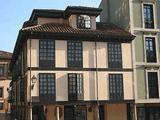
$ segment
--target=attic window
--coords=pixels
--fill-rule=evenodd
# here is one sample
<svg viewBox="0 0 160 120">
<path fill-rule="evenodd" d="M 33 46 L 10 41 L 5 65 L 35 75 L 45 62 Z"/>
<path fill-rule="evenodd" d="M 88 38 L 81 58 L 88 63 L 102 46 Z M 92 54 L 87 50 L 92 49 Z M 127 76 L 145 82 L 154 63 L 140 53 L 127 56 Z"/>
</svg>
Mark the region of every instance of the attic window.
<svg viewBox="0 0 160 120">
<path fill-rule="evenodd" d="M 86 29 L 84 28 L 89 29 L 91 28 L 91 20 L 90 16 L 86 15 L 79 15 L 77 18 L 77 28 L 79 28 Z"/>
</svg>

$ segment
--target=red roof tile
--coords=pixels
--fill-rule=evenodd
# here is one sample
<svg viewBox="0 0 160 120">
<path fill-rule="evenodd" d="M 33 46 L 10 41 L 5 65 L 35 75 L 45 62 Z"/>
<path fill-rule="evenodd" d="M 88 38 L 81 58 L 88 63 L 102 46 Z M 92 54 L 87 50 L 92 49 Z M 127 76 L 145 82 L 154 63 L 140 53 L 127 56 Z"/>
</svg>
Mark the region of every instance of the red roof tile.
<svg viewBox="0 0 160 120">
<path fill-rule="evenodd" d="M 23 28 L 22 31 L 35 32 L 41 32 L 56 33 L 75 34 L 79 34 L 94 35 L 98 35 L 112 37 L 110 36 L 119 37 L 125 37 L 132 38 L 133 36 L 133 35 L 126 31 L 116 26 L 117 25 L 102 23 L 97 23 L 97 29 L 95 30 L 87 29 L 83 29 L 73 28 L 66 24 L 59 24 L 49 23 L 47 24 L 37 25 L 35 26 Z"/>
<path fill-rule="evenodd" d="M 12 57 L 12 53 L 7 52 L 5 51 L 1 51 L 0 49 L 0 59 L 11 59 Z"/>
</svg>

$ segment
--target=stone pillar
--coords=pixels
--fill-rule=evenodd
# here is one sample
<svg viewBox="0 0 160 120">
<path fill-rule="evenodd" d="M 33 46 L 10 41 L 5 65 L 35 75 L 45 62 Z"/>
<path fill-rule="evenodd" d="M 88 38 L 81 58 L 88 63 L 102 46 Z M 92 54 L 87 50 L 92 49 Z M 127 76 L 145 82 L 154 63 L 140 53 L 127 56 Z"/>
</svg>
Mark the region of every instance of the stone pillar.
<svg viewBox="0 0 160 120">
<path fill-rule="evenodd" d="M 95 113 L 95 120 L 99 120 L 99 108 L 97 104 L 94 108 L 95 110 L 94 109 Z"/>
<path fill-rule="evenodd" d="M 59 109 L 58 105 L 56 108 L 56 114 L 57 120 L 60 120 Z"/>
<path fill-rule="evenodd" d="M 32 107 L 30 107 L 30 120 L 32 120 Z"/>
<path fill-rule="evenodd" d="M 137 120 L 137 109 L 136 104 L 133 104 L 133 112 L 134 110 L 133 120 Z"/>
</svg>

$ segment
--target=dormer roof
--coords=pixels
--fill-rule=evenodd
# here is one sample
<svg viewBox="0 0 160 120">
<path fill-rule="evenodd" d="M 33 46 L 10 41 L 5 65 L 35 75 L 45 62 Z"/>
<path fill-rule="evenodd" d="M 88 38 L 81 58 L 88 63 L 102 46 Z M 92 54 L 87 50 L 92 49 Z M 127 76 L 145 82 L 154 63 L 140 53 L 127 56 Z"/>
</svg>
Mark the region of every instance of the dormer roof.
<svg viewBox="0 0 160 120">
<path fill-rule="evenodd" d="M 72 14 L 83 14 L 95 16 L 101 15 L 100 14 L 102 10 L 103 9 L 91 7 L 77 6 L 68 6 L 65 11 L 66 16 L 68 16 Z"/>
<path fill-rule="evenodd" d="M 64 18 L 64 10 L 49 9 L 34 9 L 29 20 L 30 22 L 31 20 L 31 22 L 35 20 L 39 17 L 50 18 Z"/>
<path fill-rule="evenodd" d="M 103 10 L 99 8 L 90 7 L 76 6 L 68 6 L 65 10 L 49 9 L 34 9 L 29 20 L 29 21 L 33 22 L 35 20 L 39 17 L 50 18 L 66 18 L 73 14 L 83 14 L 97 16 L 101 14 L 99 13 Z"/>
</svg>

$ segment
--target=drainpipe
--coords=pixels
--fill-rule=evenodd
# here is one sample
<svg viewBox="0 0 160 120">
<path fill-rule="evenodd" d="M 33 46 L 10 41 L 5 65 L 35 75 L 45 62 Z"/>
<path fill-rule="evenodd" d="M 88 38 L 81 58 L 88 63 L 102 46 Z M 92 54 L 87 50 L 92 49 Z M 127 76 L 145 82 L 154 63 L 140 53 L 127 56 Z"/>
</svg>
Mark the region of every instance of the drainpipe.
<svg viewBox="0 0 160 120">
<path fill-rule="evenodd" d="M 31 89 L 32 91 L 31 86 L 31 77 L 32 79 L 31 74 L 32 68 L 31 67 L 31 37 L 30 39 L 29 43 L 30 41 L 30 46 L 29 44 L 30 48 L 30 66 L 29 64 L 30 68 L 30 87 L 29 85 L 30 91 L 30 107 L 29 105 L 30 109 L 30 114 L 29 112 L 30 116 L 30 119 L 28 120 L 32 120 L 32 100 Z M 32 38 L 32 33 L 31 31 L 31 36 Z"/>
<path fill-rule="evenodd" d="M 137 120 L 137 115 L 136 104 L 137 94 L 136 90 L 137 92 L 136 82 L 137 78 L 136 77 L 136 66 L 135 61 L 136 63 L 135 54 L 135 48 L 134 43 L 135 45 L 134 39 L 131 43 L 131 48 L 132 62 L 133 73 L 132 74 L 133 78 L 132 76 L 133 82 L 133 86 L 132 84 L 133 90 L 132 88 L 133 92 L 133 96 L 134 102 L 132 107 L 133 111 L 133 116 L 134 118 L 132 119 Z M 133 31 L 134 27 L 134 21 L 133 17 L 134 19 L 133 12 L 133 0 L 129 0 L 129 8 L 130 22 L 130 31 L 133 35 L 134 33 L 134 29 Z"/>
<path fill-rule="evenodd" d="M 97 42 L 95 42 L 95 54 L 96 60 L 95 58 L 96 64 L 96 86 L 97 90 L 96 88 L 97 92 L 96 91 L 97 94 L 97 120 L 99 120 L 99 104 L 98 91 L 99 87 L 98 86 L 98 74 L 97 61 Z"/>
</svg>

